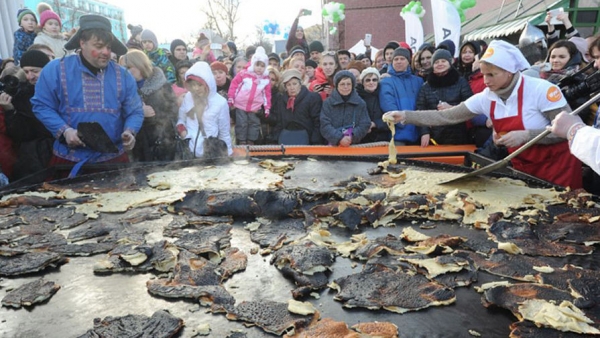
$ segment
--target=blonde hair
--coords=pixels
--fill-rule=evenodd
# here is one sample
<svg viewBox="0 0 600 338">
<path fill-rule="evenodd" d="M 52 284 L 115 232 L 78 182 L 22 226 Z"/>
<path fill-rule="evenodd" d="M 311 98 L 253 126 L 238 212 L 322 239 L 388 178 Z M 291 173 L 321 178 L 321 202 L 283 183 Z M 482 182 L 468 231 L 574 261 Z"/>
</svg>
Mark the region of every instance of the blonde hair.
<svg viewBox="0 0 600 338">
<path fill-rule="evenodd" d="M 293 64 L 298 61 L 298 62 L 302 62 L 300 63 L 305 64 L 305 62 L 301 57 L 297 56 L 294 57 L 290 56 L 283 61 L 281 67 L 282 72 L 289 69 L 294 69 Z"/>
<path fill-rule="evenodd" d="M 127 68 L 130 67 L 134 67 L 140 70 L 140 72 L 143 78 L 146 79 L 150 78 L 153 72 L 153 67 L 152 63 L 146 54 L 142 51 L 133 49 L 129 51 L 123 56 L 119 59 L 119 64 Z"/>
<path fill-rule="evenodd" d="M 272 66 L 268 66 L 267 69 L 269 76 L 272 74 L 275 75 L 276 81 L 276 85 L 274 85 L 280 89 L 282 89 L 281 76 L 281 72 L 274 67 Z"/>
<path fill-rule="evenodd" d="M 5 76 L 10 75 L 15 77 L 19 79 L 20 82 L 24 82 L 27 80 L 25 72 L 19 67 L 17 66 L 13 66 L 15 67 L 9 67 L 3 70 L 0 74 L 0 79 L 4 79 Z"/>
</svg>

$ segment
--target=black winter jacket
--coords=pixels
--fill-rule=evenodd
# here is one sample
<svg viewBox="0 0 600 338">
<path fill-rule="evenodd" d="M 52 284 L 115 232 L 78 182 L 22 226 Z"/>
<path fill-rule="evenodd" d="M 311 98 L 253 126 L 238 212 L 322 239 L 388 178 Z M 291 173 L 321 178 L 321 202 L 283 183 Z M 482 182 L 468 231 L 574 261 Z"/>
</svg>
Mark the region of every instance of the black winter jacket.
<svg viewBox="0 0 600 338">
<path fill-rule="evenodd" d="M 467 80 L 459 75 L 457 70 L 452 67 L 446 75 L 440 77 L 432 73 L 428 75 L 426 84 L 424 83 L 418 95 L 416 104 L 417 110 L 436 110 L 440 101 L 445 102 L 453 106 L 457 105 L 473 95 L 471 88 Z M 439 144 L 467 144 L 468 142 L 466 123 L 465 122 L 452 125 L 433 127 L 419 127 L 419 136 L 427 134 Z"/>
<path fill-rule="evenodd" d="M 361 143 L 377 142 L 382 141 L 389 141 L 391 137 L 389 128 L 386 123 L 382 121 L 383 112 L 380 105 L 379 96 L 379 85 L 374 92 L 370 93 L 365 90 L 362 84 L 358 84 L 356 90 L 360 97 L 365 101 L 370 120 L 375 123 L 375 127 L 362 139 Z"/>
<path fill-rule="evenodd" d="M 319 94 L 309 91 L 306 87 L 302 86 L 300 92 L 297 96 L 294 102 L 294 111 L 286 108 L 289 96 L 286 92 L 278 93 L 274 96 L 273 105 L 269 119 L 273 119 L 275 123 L 272 135 L 274 142 L 278 140 L 280 134 L 283 129 L 296 130 L 304 129 L 308 132 L 311 145 L 318 145 L 323 144 L 323 139 L 320 132 L 320 114 L 323 102 Z"/>
<path fill-rule="evenodd" d="M 55 139 L 52 135 L 38 119 L 33 114 L 32 107 L 30 100 L 34 95 L 35 87 L 27 82 L 23 82 L 20 86 L 19 92 L 13 97 L 12 102 L 14 109 L 5 111 L 5 116 L 6 134 L 12 139 L 14 147 L 17 149 L 17 159 L 14 165 L 11 181 L 19 180 L 23 183 L 41 183 L 45 178 L 46 173 L 40 172 L 46 168 L 52 156 L 52 147 Z M 39 172 L 40 174 L 36 176 L 30 176 Z"/>
<path fill-rule="evenodd" d="M 34 95 L 35 87 L 27 82 L 20 84 L 18 93 L 13 97 L 12 102 L 14 110 L 5 111 L 5 121 L 7 134 L 14 142 L 18 144 L 42 138 L 53 138 L 52 134 L 48 131 L 42 123 L 37 119 L 33 113 L 30 101 Z"/>
</svg>

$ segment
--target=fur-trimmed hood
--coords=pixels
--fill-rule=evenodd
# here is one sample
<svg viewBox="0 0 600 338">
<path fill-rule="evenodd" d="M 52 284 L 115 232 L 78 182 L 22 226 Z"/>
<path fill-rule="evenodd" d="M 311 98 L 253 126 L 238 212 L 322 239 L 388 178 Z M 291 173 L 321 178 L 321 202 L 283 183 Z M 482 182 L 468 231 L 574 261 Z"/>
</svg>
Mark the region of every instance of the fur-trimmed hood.
<svg viewBox="0 0 600 338">
<path fill-rule="evenodd" d="M 140 91 L 143 95 L 147 96 L 152 94 L 164 86 L 165 83 L 167 83 L 167 80 L 162 70 L 154 65 L 152 75 L 147 79 L 146 78 L 143 85 L 140 89 Z"/>
</svg>

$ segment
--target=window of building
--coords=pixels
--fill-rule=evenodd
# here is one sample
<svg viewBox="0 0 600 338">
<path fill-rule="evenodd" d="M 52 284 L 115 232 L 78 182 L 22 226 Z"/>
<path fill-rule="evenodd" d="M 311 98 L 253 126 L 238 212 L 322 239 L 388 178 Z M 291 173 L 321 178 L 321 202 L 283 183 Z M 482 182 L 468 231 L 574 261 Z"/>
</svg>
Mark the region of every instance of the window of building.
<svg viewBox="0 0 600 338">
<path fill-rule="evenodd" d="M 592 10 L 586 11 L 578 10 L 576 16 L 575 21 L 579 24 L 594 24 L 597 22 L 598 18 L 598 11 L 596 10 Z"/>
<path fill-rule="evenodd" d="M 571 19 L 573 26 L 578 29 L 583 37 L 598 33 L 600 30 L 600 0 L 573 0 L 571 6 L 571 11 L 569 16 Z"/>
<path fill-rule="evenodd" d="M 579 0 L 578 6 L 581 7 L 600 7 L 600 0 Z"/>
</svg>

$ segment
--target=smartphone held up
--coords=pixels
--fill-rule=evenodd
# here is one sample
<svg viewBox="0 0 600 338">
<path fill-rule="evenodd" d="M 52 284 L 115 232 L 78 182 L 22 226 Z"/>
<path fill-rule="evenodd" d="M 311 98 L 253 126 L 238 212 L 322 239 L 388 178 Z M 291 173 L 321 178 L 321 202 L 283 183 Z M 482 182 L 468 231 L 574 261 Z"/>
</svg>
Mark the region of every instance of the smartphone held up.
<svg viewBox="0 0 600 338">
<path fill-rule="evenodd" d="M 364 44 L 366 46 L 371 46 L 371 43 L 372 35 L 368 33 L 366 35 L 365 33 Z"/>
</svg>

